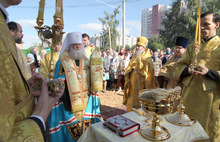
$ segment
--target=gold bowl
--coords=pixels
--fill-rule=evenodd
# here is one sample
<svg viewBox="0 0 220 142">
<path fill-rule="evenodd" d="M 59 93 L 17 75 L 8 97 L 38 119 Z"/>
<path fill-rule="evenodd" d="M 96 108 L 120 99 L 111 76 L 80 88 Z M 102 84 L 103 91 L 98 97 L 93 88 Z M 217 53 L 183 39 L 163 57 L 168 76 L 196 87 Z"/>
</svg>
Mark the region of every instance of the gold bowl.
<svg viewBox="0 0 220 142">
<path fill-rule="evenodd" d="M 172 102 L 170 98 L 166 99 L 163 100 L 158 103 L 151 101 L 144 100 L 139 98 L 141 106 L 141 107 L 144 111 L 145 112 L 152 115 L 165 115 L 171 112 L 173 108 L 174 103 L 173 100 Z"/>
<path fill-rule="evenodd" d="M 147 127 L 142 128 L 140 132 L 143 137 L 149 140 L 154 141 L 163 141 L 169 139 L 171 135 L 170 134 L 168 130 L 164 127 L 160 125 L 160 121 L 159 116 L 165 115 L 170 113 L 172 111 L 174 103 L 173 95 L 167 95 L 169 96 L 165 98 L 158 102 L 152 101 L 152 99 L 144 99 L 140 96 L 144 93 L 146 93 L 149 91 L 153 91 L 151 90 L 146 89 L 140 91 L 139 99 L 141 106 L 141 107 L 143 110 L 145 112 L 152 115 L 153 117 L 152 124 L 145 126 Z"/>
</svg>

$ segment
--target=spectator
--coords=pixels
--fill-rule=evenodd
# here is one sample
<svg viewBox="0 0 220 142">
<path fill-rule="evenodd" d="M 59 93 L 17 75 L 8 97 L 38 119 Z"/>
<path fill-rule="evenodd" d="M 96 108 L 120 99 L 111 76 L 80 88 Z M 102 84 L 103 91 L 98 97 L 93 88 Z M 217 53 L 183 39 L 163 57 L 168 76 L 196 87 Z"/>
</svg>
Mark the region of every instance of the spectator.
<svg viewBox="0 0 220 142">
<path fill-rule="evenodd" d="M 32 52 L 33 50 L 36 54 L 38 62 L 39 60 L 40 62 L 41 58 L 39 54 L 39 48 L 37 47 L 33 47 Z"/>
<path fill-rule="evenodd" d="M 161 50 L 160 54 L 160 58 L 162 62 L 162 66 L 163 65 L 166 63 L 166 59 L 164 50 Z"/>
<path fill-rule="evenodd" d="M 109 74 L 110 66 L 110 62 L 109 58 L 108 58 L 105 50 L 102 51 L 103 66 L 103 93 L 105 93 L 106 92 L 107 82 L 109 79 Z"/>
<path fill-rule="evenodd" d="M 47 53 L 46 49 L 42 49 L 41 52 L 41 57 L 40 55 L 41 59 L 41 63 L 44 57 Z"/>
<path fill-rule="evenodd" d="M 118 57 L 118 53 L 116 52 L 114 52 L 113 57 L 111 60 L 110 65 L 110 73 L 109 71 L 110 75 L 110 80 L 112 84 L 112 91 L 115 91 L 117 86 L 118 72 L 119 61 Z"/>
<path fill-rule="evenodd" d="M 134 49 L 133 48 L 132 53 L 130 57 L 130 61 L 131 59 L 135 54 L 136 50 L 136 49 Z"/>
<path fill-rule="evenodd" d="M 82 33 L 82 38 L 85 50 L 86 54 L 86 56 L 89 60 L 90 58 L 90 57 L 94 49 L 93 47 L 89 46 L 89 42 L 90 38 L 88 34 L 84 33 L 83 35 Z"/>
<path fill-rule="evenodd" d="M 125 79 L 125 75 L 126 69 L 130 60 L 129 61 L 128 54 L 129 53 L 125 53 L 124 56 L 124 58 L 119 61 L 118 74 L 117 86 L 119 87 L 118 91 L 116 92 L 118 93 L 122 91 L 122 87 L 124 86 Z"/>
<path fill-rule="evenodd" d="M 114 50 L 111 48 L 109 48 L 108 56 L 110 60 L 113 58 Z"/>
<path fill-rule="evenodd" d="M 154 66 L 154 70 L 155 82 L 156 88 L 158 86 L 157 79 L 157 77 L 160 71 L 160 69 L 162 66 L 162 62 L 160 58 L 158 56 L 158 52 L 154 52 L 154 58 L 153 62 Z"/>
<path fill-rule="evenodd" d="M 128 57 L 126 58 L 130 59 L 132 52 L 131 54 L 131 49 L 129 48 L 127 49 Z"/>
<path fill-rule="evenodd" d="M 28 53 L 27 56 L 27 63 L 30 64 L 34 62 L 35 61 L 34 57 L 32 53 Z"/>
</svg>

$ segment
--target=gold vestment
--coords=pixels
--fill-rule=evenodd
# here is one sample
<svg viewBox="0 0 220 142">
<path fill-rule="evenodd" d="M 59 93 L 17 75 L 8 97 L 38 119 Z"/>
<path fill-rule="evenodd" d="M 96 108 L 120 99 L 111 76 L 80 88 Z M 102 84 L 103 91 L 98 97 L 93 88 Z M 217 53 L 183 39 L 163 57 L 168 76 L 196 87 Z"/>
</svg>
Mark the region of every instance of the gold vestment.
<svg viewBox="0 0 220 142">
<path fill-rule="evenodd" d="M 144 52 L 138 57 L 133 57 L 130 61 L 128 66 L 126 70 L 125 77 L 124 95 L 123 98 L 123 104 L 127 106 L 127 110 L 129 113 L 133 107 L 136 108 L 140 108 L 140 105 L 138 97 L 139 93 L 140 90 L 145 89 L 153 89 L 155 86 L 154 67 L 149 50 L 146 48 Z"/>
<path fill-rule="evenodd" d="M 207 75 L 201 76 L 197 76 L 190 75 L 181 80 L 184 85 L 183 92 L 182 92 L 184 104 L 186 108 L 185 111 L 189 116 L 199 121 L 210 137 L 211 141 L 220 141 L 220 85 L 219 78 L 214 80 L 206 76 Z M 203 65 L 209 69 L 216 71 L 220 76 L 220 37 L 216 36 L 210 40 L 206 43 L 203 41 L 199 52 L 197 56 L 197 65 Z M 190 45 L 187 49 L 185 53 L 182 57 L 177 64 L 177 75 L 180 76 L 185 68 L 191 64 L 195 64 L 196 58 L 194 45 Z"/>
<path fill-rule="evenodd" d="M 47 53 L 44 57 L 41 64 L 40 71 L 39 73 L 41 74 L 43 78 L 47 78 L 45 77 L 49 78 L 49 74 L 51 62 L 51 52 L 49 53 Z M 56 65 L 56 61 L 57 62 L 59 58 L 59 54 L 55 52 L 53 54 L 53 59 L 54 69 Z"/>
<path fill-rule="evenodd" d="M 27 59 L 23 52 L 17 47 L 16 46 L 17 50 L 19 64 L 21 68 L 21 70 L 23 74 L 24 75 L 26 80 L 30 79 L 32 77 L 31 68 L 30 70 L 30 65 L 27 64 Z"/>
<path fill-rule="evenodd" d="M 39 127 L 37 123 L 30 119 L 27 119 L 32 113 L 34 106 L 33 96 L 30 93 L 30 89 L 28 84 L 22 72 L 19 64 L 17 52 L 14 40 L 11 35 L 2 13 L 0 11 L 0 32 L 1 30 L 0 39 L 0 87 L 1 85 L 0 94 L 0 141 L 8 142 L 11 141 L 17 142 L 36 141 L 40 142 L 44 141 L 43 136 Z"/>
<path fill-rule="evenodd" d="M 177 82 L 178 80 L 176 68 L 178 59 L 174 56 L 172 56 L 160 70 L 158 77 L 159 76 L 165 77 L 169 79 L 166 87 L 163 81 L 162 84 L 164 86 L 160 86 L 163 88 L 165 87 L 168 88 L 173 88 L 177 86 L 178 85 L 180 85 Z"/>
<path fill-rule="evenodd" d="M 60 58 L 61 63 L 62 63 L 60 70 L 60 74 L 62 74 L 62 68 L 63 68 L 65 72 L 66 80 L 70 98 L 71 104 L 72 112 L 77 119 L 78 120 L 80 121 L 83 118 L 85 109 L 86 109 L 88 101 L 88 98 L 90 86 L 90 78 L 89 61 L 86 59 L 80 59 L 79 62 L 79 66 L 77 66 L 74 59 L 72 59 L 68 51 L 66 49 L 62 54 Z"/>
<path fill-rule="evenodd" d="M 94 47 L 92 47 L 88 45 L 87 46 L 85 49 L 87 59 L 88 57 L 88 60 L 91 55 L 94 49 L 92 48 Z"/>
</svg>

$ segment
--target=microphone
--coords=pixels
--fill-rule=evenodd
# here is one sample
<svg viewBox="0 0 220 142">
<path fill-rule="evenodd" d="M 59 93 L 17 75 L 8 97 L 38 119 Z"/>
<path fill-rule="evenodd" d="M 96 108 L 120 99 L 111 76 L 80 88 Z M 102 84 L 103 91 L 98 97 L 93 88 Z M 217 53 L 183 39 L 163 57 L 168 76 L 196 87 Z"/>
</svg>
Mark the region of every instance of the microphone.
<svg viewBox="0 0 220 142">
<path fill-rule="evenodd" d="M 32 51 L 33 56 L 34 54 L 35 64 L 37 68 L 41 66 L 38 65 L 37 55 L 36 57 L 36 51 Z"/>
</svg>

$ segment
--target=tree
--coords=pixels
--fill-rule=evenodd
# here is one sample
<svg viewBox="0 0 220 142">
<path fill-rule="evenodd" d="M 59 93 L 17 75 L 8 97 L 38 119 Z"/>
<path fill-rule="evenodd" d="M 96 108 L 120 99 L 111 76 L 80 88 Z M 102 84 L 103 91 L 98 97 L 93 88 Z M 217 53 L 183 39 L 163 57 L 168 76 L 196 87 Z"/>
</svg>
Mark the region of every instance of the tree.
<svg viewBox="0 0 220 142">
<path fill-rule="evenodd" d="M 132 48 L 129 46 L 129 45 L 125 45 L 125 50 Z"/>
<path fill-rule="evenodd" d="M 132 50 L 135 49 L 136 49 L 136 45 L 133 45 L 131 48 Z"/>
<path fill-rule="evenodd" d="M 36 47 L 38 47 L 39 51 L 39 55 L 41 52 L 42 48 L 43 48 L 41 43 L 32 43 L 32 44 L 28 49 L 30 52 L 31 53 L 33 48 Z"/>
<path fill-rule="evenodd" d="M 119 20 L 116 19 L 117 14 L 119 14 L 119 10 L 120 6 L 116 7 L 113 14 L 109 14 L 108 12 L 104 11 L 105 17 L 103 18 L 97 18 L 101 21 L 102 25 L 102 32 L 100 33 L 101 35 L 102 40 L 104 48 L 105 47 L 110 47 L 109 32 L 110 30 L 111 40 L 111 45 L 114 50 L 116 50 L 117 46 L 117 42 L 116 42 L 117 37 L 119 34 L 117 30 L 117 28 L 119 24 Z"/>
<path fill-rule="evenodd" d="M 162 25 L 164 26 L 164 30 L 160 30 L 160 34 L 163 39 L 165 47 L 173 47 L 173 44 L 177 36 L 183 36 L 188 37 L 188 36 L 187 32 L 184 31 L 188 29 L 187 25 L 188 25 L 185 15 L 184 17 L 184 12 L 182 12 L 183 9 L 181 7 L 181 0 L 177 0 L 173 2 L 171 10 L 165 14 L 167 18 L 162 21 Z"/>
<path fill-rule="evenodd" d="M 164 49 L 164 45 L 162 43 L 162 39 L 157 35 L 153 35 L 147 40 L 149 40 L 148 43 L 148 48 L 154 50 L 152 51 L 156 51 L 158 49 L 163 50 Z"/>
<path fill-rule="evenodd" d="M 197 15 L 198 4 L 198 0 L 185 0 L 187 7 L 186 9 L 182 8 L 181 7 L 181 0 L 175 0 L 173 2 L 171 10 L 169 11 L 165 14 L 167 18 L 162 21 L 162 25 L 164 26 L 164 30 L 160 30 L 160 35 L 162 38 L 166 47 L 173 47 L 173 45 L 177 36 L 181 36 L 185 37 L 189 39 L 191 43 L 193 43 L 195 38 L 196 25 Z M 201 13 L 203 13 L 209 11 L 220 13 L 219 8 L 220 8 L 220 4 L 219 0 L 202 0 L 201 3 Z M 218 35 L 220 34 L 220 30 L 219 29 L 217 33 Z"/>
</svg>

